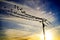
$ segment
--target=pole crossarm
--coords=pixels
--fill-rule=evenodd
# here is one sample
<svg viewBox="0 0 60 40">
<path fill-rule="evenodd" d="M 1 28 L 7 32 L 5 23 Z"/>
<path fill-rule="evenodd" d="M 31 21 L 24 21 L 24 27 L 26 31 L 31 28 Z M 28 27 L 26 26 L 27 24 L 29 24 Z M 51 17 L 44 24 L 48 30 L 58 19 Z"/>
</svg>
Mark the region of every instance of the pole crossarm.
<svg viewBox="0 0 60 40">
<path fill-rule="evenodd" d="M 7 14 L 8 12 L 8 15 L 20 18 L 28 20 L 37 21 L 42 23 L 43 28 L 44 40 L 45 40 L 45 26 L 44 22 L 49 21 L 47 19 L 34 16 L 26 13 L 23 9 L 24 8 L 19 8 L 19 6 L 14 5 L 14 8 L 17 9 L 17 11 L 13 11 L 15 10 L 11 8 L 10 9 L 6 7 L 2 8 L 0 5 L 0 10 L 2 10 L 6 12 Z M 18 11 L 19 9 L 20 13 L 18 13 Z"/>
<path fill-rule="evenodd" d="M 24 10 L 23 12 L 20 8 L 21 13 L 18 13 L 14 11 L 15 12 L 11 11 L 14 9 L 9 10 L 11 9 L 7 9 L 3 8 L 4 9 L 0 8 L 1 9 L 7 12 L 9 14 L 7 15 L 14 16 L 20 18 L 22 18 L 28 20 L 37 21 L 42 22 L 43 20 L 43 22 L 47 21 L 47 19 L 41 18 L 34 16 L 31 15 L 26 13 Z"/>
</svg>

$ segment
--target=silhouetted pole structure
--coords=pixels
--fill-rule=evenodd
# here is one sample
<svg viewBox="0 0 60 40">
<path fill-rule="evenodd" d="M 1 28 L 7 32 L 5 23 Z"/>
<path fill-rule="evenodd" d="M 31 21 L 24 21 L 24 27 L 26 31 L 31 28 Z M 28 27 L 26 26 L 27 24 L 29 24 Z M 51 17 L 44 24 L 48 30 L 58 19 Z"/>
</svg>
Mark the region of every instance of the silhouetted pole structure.
<svg viewBox="0 0 60 40">
<path fill-rule="evenodd" d="M 20 18 L 26 19 L 29 20 L 41 22 L 42 24 L 43 31 L 44 39 L 45 40 L 45 26 L 44 22 L 48 21 L 46 20 L 48 19 L 41 18 L 34 16 L 28 14 L 22 9 L 24 8 L 20 8 L 20 10 L 18 6 L 17 7 L 19 9 L 16 9 L 21 11 L 21 13 L 17 13 L 17 10 L 16 12 L 14 11 L 15 12 L 12 11 L 13 9 L 6 11 L 12 16 L 14 16 Z M 1 9 L 4 10 L 8 10 L 6 9 Z M 16 5 L 15 6 L 14 8 L 16 8 Z M 11 13 L 9 13 L 9 12 L 10 12 Z"/>
<path fill-rule="evenodd" d="M 45 40 L 45 25 L 42 19 L 42 23 L 43 31 L 44 40 Z"/>
</svg>

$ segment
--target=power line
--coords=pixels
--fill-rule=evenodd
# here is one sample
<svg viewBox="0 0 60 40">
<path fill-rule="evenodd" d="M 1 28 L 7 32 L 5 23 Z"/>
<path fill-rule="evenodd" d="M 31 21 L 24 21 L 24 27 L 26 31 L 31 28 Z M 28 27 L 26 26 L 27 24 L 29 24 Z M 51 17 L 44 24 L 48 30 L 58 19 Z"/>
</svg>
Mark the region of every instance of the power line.
<svg viewBox="0 0 60 40">
<path fill-rule="evenodd" d="M 10 16 L 12 16 L 24 19 L 28 20 L 37 21 L 42 23 L 43 28 L 44 40 L 45 40 L 45 26 L 44 22 L 49 21 L 47 19 L 43 18 L 41 18 L 34 16 L 31 15 L 26 13 L 23 9 L 24 8 L 20 8 L 20 10 L 19 7 L 17 6 L 18 9 L 16 10 L 19 10 L 22 12 L 20 13 L 16 12 L 18 11 L 12 11 L 15 9 L 7 9 L 7 7 L 4 7 L 2 10 L 6 11 Z M 16 8 L 16 4 L 15 7 Z"/>
</svg>

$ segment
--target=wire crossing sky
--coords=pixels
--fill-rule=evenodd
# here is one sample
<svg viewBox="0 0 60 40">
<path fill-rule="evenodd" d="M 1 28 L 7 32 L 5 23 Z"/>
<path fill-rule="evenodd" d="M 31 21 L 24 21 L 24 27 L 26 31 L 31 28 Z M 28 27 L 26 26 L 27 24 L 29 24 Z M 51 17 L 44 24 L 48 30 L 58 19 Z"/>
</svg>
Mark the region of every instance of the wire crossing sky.
<svg viewBox="0 0 60 40">
<path fill-rule="evenodd" d="M 28 0 L 8 0 L 6 1 L 10 1 L 18 3 L 24 5 L 26 5 L 34 9 L 39 9 L 43 10 L 47 12 L 52 12 L 52 13 L 55 17 L 56 19 L 54 23 L 56 22 L 57 24 L 55 25 L 59 25 L 60 24 L 60 20 L 59 22 L 60 19 L 59 16 L 60 18 L 59 14 L 60 15 L 59 11 L 60 13 L 59 9 L 60 11 L 59 6 L 59 0 L 55 1 L 57 0 L 34 0 L 28 1 L 30 0 L 26 1 Z"/>
<path fill-rule="evenodd" d="M 59 40 L 59 38 L 60 36 L 59 35 L 60 35 L 60 31 L 59 31 L 60 30 L 60 8 L 59 7 L 60 7 L 60 1 L 59 0 L 56 1 L 56 0 L 3 0 L 3 1 L 0 1 L 0 24 L 3 24 L 1 25 L 0 30 L 3 30 L 4 33 L 2 35 L 0 34 L 1 36 L 4 36 L 5 33 L 7 35 L 7 37 L 24 37 L 28 35 L 29 37 L 28 39 L 31 37 L 29 35 L 33 35 L 33 34 L 40 34 L 42 30 L 42 24 L 38 22 L 32 21 L 31 20 L 35 20 L 38 21 L 43 18 L 43 19 L 46 18 L 48 21 L 52 23 L 52 25 L 50 24 L 48 25 L 45 23 L 47 26 L 46 26 L 46 30 L 50 30 L 50 32 L 52 32 L 52 34 L 50 34 L 50 37 L 52 36 L 53 37 L 54 37 L 53 40 L 56 40 L 57 39 Z M 27 19 L 30 19 L 30 20 L 25 20 L 25 19 L 17 18 L 17 17 L 23 17 L 24 18 L 26 17 Z M 46 37 L 47 37 L 47 35 L 49 35 L 49 32 L 47 32 L 48 34 L 46 34 Z M 35 38 L 34 36 L 32 36 L 32 38 Z M 16 8 L 16 5 L 17 5 L 17 8 Z M 13 16 L 16 16 L 16 17 L 13 17 Z M 46 40 L 49 40 L 49 39 L 46 39 Z M 10 15 L 12 15 L 11 17 Z M 52 25 L 54 25 L 53 27 Z M 11 32 L 10 34 L 9 32 Z M 12 13 L 12 14 L 9 14 Z M 40 37 L 41 35 L 39 36 Z M 20 15 L 22 15 L 20 16 Z M 31 16 L 31 15 L 33 15 Z M 32 18 L 34 18 L 32 19 Z M 13 14 L 13 15 L 12 14 Z M 24 17 L 23 16 L 24 16 Z M 48 22 L 47 22 L 48 23 Z M 54 35 L 53 34 L 54 34 Z M 53 36 L 52 35 L 53 35 Z"/>
</svg>

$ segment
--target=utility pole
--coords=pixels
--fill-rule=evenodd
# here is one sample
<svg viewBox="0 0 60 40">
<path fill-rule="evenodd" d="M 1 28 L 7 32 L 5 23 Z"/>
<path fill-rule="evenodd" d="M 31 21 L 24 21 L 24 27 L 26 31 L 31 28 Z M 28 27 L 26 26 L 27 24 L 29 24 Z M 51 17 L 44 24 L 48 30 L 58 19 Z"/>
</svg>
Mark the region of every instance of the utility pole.
<svg viewBox="0 0 60 40">
<path fill-rule="evenodd" d="M 43 33 L 44 40 L 45 40 L 45 25 L 43 21 L 42 19 L 42 21 Z"/>
<path fill-rule="evenodd" d="M 13 12 L 12 10 L 8 10 L 8 11 L 6 11 L 7 9 L 4 10 L 3 8 L 2 10 L 6 11 L 7 12 L 12 16 L 14 16 L 20 18 L 28 20 L 37 21 L 42 23 L 42 28 L 43 28 L 43 35 L 44 35 L 44 40 L 45 40 L 45 25 L 44 22 L 46 22 L 48 20 L 43 18 L 39 18 L 40 17 L 32 16 L 32 15 L 27 14 L 23 9 L 23 8 L 20 8 L 21 13 Z M 8 12 L 8 11 L 10 11 Z M 10 12 L 10 13 L 9 12 Z"/>
</svg>

